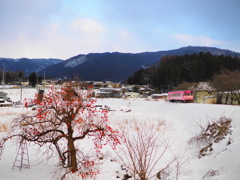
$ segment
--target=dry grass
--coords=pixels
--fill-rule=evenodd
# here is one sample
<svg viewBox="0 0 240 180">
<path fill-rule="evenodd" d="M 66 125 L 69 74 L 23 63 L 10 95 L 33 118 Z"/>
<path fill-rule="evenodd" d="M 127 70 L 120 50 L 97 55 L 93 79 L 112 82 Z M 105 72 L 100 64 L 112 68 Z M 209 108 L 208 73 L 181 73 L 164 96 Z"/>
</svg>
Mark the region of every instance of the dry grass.
<svg viewBox="0 0 240 180">
<path fill-rule="evenodd" d="M 167 121 L 163 119 L 144 119 L 146 118 L 141 119 L 137 119 L 133 117 L 132 118 L 124 119 L 117 121 L 119 120 L 114 121 L 114 124 L 117 125 L 117 128 L 122 128 L 131 127 L 131 131 L 132 130 L 138 131 L 142 129 L 144 127 L 140 127 L 140 124 L 142 124 L 146 123 L 146 127 L 148 123 L 153 124 L 154 124 L 154 126 L 153 128 L 157 131 L 162 131 L 166 130 L 167 126 Z"/>
<path fill-rule="evenodd" d="M 0 108 L 0 116 L 4 117 L 5 116 L 18 116 L 24 113 L 24 114 L 28 114 L 32 112 L 33 111 L 29 108 L 30 109 L 25 109 L 21 111 L 18 110 L 20 109 L 10 107 L 8 108 Z"/>
<path fill-rule="evenodd" d="M 1 119 L 5 120 L 1 122 L 0 125 L 0 133 L 4 132 L 8 132 L 9 127 L 8 124 L 11 120 L 12 119 L 19 116 L 23 114 L 27 115 L 33 112 L 32 111 L 31 109 L 25 109 L 21 111 L 18 110 L 20 109 L 10 107 L 8 108 L 0 108 L 0 119 Z M 6 120 L 8 121 L 5 121 Z"/>
<path fill-rule="evenodd" d="M 0 122 L 0 132 L 7 132 L 8 131 L 8 127 L 4 124 L 1 124 Z"/>
<path fill-rule="evenodd" d="M 13 112 L 9 111 L 11 112 L 7 111 L 0 111 L 0 116 L 7 116 L 18 115 L 22 114 L 19 112 Z"/>
<path fill-rule="evenodd" d="M 0 108 L 0 116 L 10 116 L 15 115 L 19 115 L 23 112 L 18 111 L 14 111 L 14 109 L 12 108 Z"/>
<path fill-rule="evenodd" d="M 208 123 L 207 127 L 202 127 L 204 126 L 199 125 L 201 129 L 201 132 L 194 137 L 190 139 L 188 143 L 191 144 L 198 144 L 196 145 L 200 148 L 198 157 L 200 158 L 207 155 L 211 155 L 213 150 L 213 149 L 212 145 L 221 141 L 227 137 L 229 135 L 231 135 L 232 131 L 232 127 L 231 125 L 232 119 L 222 116 L 218 121 L 212 122 L 208 122 Z M 227 145 L 231 144 L 231 141 L 229 140 Z"/>
</svg>

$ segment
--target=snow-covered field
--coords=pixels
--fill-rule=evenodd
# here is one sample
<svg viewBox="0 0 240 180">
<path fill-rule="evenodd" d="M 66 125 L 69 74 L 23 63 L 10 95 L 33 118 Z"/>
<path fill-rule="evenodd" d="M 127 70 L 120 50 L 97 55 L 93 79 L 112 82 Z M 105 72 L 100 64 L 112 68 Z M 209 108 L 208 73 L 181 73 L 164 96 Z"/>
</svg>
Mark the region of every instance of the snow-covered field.
<svg viewBox="0 0 240 180">
<path fill-rule="evenodd" d="M 161 101 L 148 101 L 145 99 L 98 99 L 96 104 L 108 105 L 113 111 L 109 112 L 110 123 L 113 125 L 124 123 L 126 119 L 133 121 L 143 121 L 147 122 L 164 120 L 166 134 L 171 134 L 171 142 L 174 142 L 171 146 L 172 151 L 176 152 L 180 152 L 182 160 L 179 173 L 177 177 L 173 169 L 167 179 L 192 180 L 208 179 L 217 180 L 240 180 L 240 160 L 239 156 L 240 148 L 240 106 L 220 105 L 199 104 L 189 103 L 173 103 Z M 16 168 L 12 168 L 18 149 L 18 145 L 13 140 L 7 142 L 0 161 L 0 180 L 30 180 L 34 179 L 39 180 L 45 180 L 52 179 L 53 173 L 58 163 L 57 159 L 53 158 L 47 162 L 40 163 L 40 158 L 36 149 L 39 148 L 35 145 L 28 146 L 31 169 L 23 169 L 20 171 Z M 213 143 L 212 148 L 211 155 L 198 158 L 196 151 L 199 150 L 197 146 L 188 143 L 190 139 L 200 132 L 200 126 L 206 127 L 208 122 L 218 121 L 223 116 L 232 119 L 232 133 L 223 140 L 218 143 Z M 120 165 L 113 162 L 106 158 L 100 168 L 101 172 L 96 179 L 99 180 L 108 180 L 116 179 L 117 173 L 115 172 L 120 170 Z M 13 118 L 25 112 L 22 107 L 2 107 L 0 110 L 0 125 L 6 124 Z M 22 92 L 18 89 L 2 89 L 1 91 L 7 92 L 9 97 L 14 101 L 19 101 L 22 93 L 22 99 L 27 98 L 33 98 L 37 89 L 23 89 Z M 120 111 L 123 109 L 132 109 L 129 112 Z M 1 132 L 0 136 L 4 136 L 5 132 Z M 230 140 L 231 144 L 227 145 Z"/>
</svg>

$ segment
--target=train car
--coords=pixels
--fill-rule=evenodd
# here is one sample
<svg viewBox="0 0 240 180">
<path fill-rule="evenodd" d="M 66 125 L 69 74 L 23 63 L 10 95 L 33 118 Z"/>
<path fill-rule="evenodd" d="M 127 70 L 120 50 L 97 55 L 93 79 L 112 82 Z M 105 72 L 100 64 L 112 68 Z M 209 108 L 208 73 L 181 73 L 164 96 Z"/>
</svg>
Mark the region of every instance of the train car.
<svg viewBox="0 0 240 180">
<path fill-rule="evenodd" d="M 194 99 L 194 91 L 190 90 L 186 90 L 182 91 L 176 91 L 168 92 L 168 100 L 171 102 L 178 102 L 176 101 L 183 102 L 192 102 Z"/>
</svg>

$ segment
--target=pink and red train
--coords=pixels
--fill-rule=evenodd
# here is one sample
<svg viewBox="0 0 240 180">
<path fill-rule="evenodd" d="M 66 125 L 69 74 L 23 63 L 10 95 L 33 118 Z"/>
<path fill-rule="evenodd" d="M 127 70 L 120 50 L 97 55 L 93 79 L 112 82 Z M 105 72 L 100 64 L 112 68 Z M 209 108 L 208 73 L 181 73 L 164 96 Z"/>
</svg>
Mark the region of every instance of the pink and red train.
<svg viewBox="0 0 240 180">
<path fill-rule="evenodd" d="M 192 102 L 194 99 L 194 91 L 190 90 L 185 90 L 183 91 L 176 91 L 168 92 L 168 100 L 171 102 L 179 101 L 182 102 Z"/>
</svg>

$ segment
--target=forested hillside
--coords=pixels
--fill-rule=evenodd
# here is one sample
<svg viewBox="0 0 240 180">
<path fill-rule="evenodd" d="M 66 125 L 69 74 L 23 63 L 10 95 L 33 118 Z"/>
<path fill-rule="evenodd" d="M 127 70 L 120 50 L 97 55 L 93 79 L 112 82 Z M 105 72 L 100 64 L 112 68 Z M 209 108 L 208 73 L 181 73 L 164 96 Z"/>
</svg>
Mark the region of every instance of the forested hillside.
<svg viewBox="0 0 240 180">
<path fill-rule="evenodd" d="M 228 50 L 211 47 L 190 46 L 177 49 L 164 51 L 151 52 L 133 53 L 110 52 L 102 53 L 91 53 L 86 55 L 80 54 L 55 65 L 49 66 L 42 70 L 38 72 L 38 75 L 43 76 L 44 71 L 47 76 L 54 78 L 66 78 L 71 79 L 75 77 L 76 75 L 80 77 L 81 80 L 88 81 L 106 81 L 121 82 L 126 79 L 130 76 L 136 71 L 141 68 L 148 67 L 154 65 L 156 65 L 163 56 L 171 56 L 175 55 L 180 56 L 186 54 L 198 54 L 201 52 L 209 52 L 213 55 L 221 55 L 228 56 L 228 55 L 240 57 L 240 53 Z"/>
<path fill-rule="evenodd" d="M 158 64 L 145 69 L 141 69 L 134 72 L 133 76 L 128 78 L 128 84 L 149 84 L 153 87 L 155 87 L 163 91 L 167 91 L 171 90 L 178 85 L 183 82 L 195 82 L 208 81 L 212 79 L 214 75 L 218 74 L 223 69 L 227 69 L 231 71 L 240 70 L 240 58 L 236 56 L 234 57 L 230 56 L 218 55 L 213 55 L 208 52 L 204 53 L 204 52 L 197 53 L 191 55 L 187 54 L 179 56 L 174 55 L 172 56 L 162 56 Z"/>
</svg>

